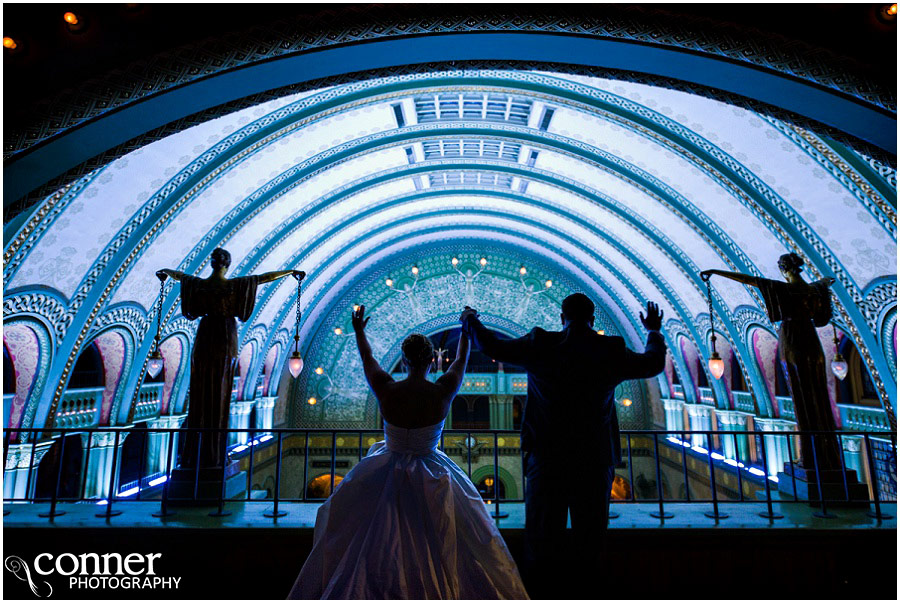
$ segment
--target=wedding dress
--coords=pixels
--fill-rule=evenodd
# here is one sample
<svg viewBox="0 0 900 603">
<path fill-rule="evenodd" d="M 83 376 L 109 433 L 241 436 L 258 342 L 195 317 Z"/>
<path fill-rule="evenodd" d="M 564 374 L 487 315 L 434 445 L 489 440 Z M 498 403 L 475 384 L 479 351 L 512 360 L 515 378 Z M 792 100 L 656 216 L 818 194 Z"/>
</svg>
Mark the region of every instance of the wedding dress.
<svg viewBox="0 0 900 603">
<path fill-rule="evenodd" d="M 372 445 L 367 456 L 350 470 L 318 512 L 312 550 L 288 597 L 292 599 L 527 599 L 518 570 L 480 495 L 468 477 L 447 455 L 437 449 L 444 422 L 412 430 L 384 423 L 385 440 Z"/>
</svg>

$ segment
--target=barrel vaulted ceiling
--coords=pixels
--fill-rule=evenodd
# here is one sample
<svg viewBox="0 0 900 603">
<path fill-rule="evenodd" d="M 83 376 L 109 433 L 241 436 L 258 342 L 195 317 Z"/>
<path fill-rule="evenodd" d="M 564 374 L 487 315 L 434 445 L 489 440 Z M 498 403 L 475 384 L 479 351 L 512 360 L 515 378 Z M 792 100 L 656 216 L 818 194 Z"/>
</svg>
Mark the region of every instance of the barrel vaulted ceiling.
<svg viewBox="0 0 900 603">
<path fill-rule="evenodd" d="M 362 302 L 374 309 L 382 361 L 396 361 L 398 337 L 414 330 L 441 331 L 465 302 L 479 302 L 497 329 L 516 336 L 536 324 L 553 328 L 562 294 L 582 289 L 597 302 L 600 324 L 640 348 L 645 335 L 637 314 L 648 299 L 665 311 L 667 339 L 687 338 L 708 357 L 709 314 L 701 270 L 714 267 L 778 279 L 778 255 L 793 251 L 806 258 L 808 279 L 835 276 L 836 323 L 855 341 L 885 403 L 894 399 L 897 380 L 884 320 L 896 307 L 896 169 L 826 135 L 840 120 L 818 130 L 728 100 L 635 78 L 600 77 L 547 68 L 456 68 L 439 65 L 381 77 L 358 77 L 257 102 L 195 123 L 110 160 L 39 200 L 5 226 L 4 322 L 31 316 L 48 324 L 54 347 L 35 414 L 48 416 L 80 350 L 101 330 L 122 322 L 135 333 L 138 368 L 151 348 L 159 289 L 154 272 L 163 266 L 205 276 L 210 250 L 221 245 L 233 254 L 230 277 L 291 268 L 304 269 L 300 338 L 307 365 L 327 367 L 338 390 L 364 391 L 357 360 L 335 328 L 348 329 L 348 307 Z M 242 343 L 254 342 L 244 375 L 258 375 L 272 346 L 279 345 L 277 367 L 284 363 L 294 326 L 295 281 L 287 279 L 261 287 L 253 316 L 240 326 Z M 717 331 L 731 342 L 752 389 L 765 396 L 747 337 L 753 325 L 774 331 L 756 291 L 724 279 L 713 279 L 713 302 Z M 164 331 L 193 333 L 180 314 L 177 286 L 167 285 L 163 299 Z M 141 372 L 134 370 L 125 392 L 140 385 Z M 870 142 L 890 156 L 883 141 Z"/>
</svg>

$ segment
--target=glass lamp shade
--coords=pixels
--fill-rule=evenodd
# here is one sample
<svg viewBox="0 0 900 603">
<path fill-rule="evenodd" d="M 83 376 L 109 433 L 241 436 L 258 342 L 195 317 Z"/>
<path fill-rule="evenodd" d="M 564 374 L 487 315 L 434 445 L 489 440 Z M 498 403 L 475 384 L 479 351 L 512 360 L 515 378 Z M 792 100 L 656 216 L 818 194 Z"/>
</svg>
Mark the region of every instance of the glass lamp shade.
<svg viewBox="0 0 900 603">
<path fill-rule="evenodd" d="M 164 359 L 158 350 L 151 354 L 148 364 L 147 370 L 150 377 L 153 378 L 157 377 L 164 368 Z"/>
<path fill-rule="evenodd" d="M 831 369 L 834 374 L 838 379 L 843 380 L 846 376 L 848 372 L 848 364 L 840 353 L 837 353 L 831 363 Z"/>
<path fill-rule="evenodd" d="M 631 406 L 633 402 L 630 398 L 623 398 L 621 402 L 622 406 L 627 407 Z"/>
<path fill-rule="evenodd" d="M 720 379 L 724 373 L 725 367 L 723 359 L 719 356 L 717 352 L 714 352 L 711 357 L 708 364 L 710 371 L 714 378 Z"/>
<path fill-rule="evenodd" d="M 300 352 L 295 351 L 291 356 L 288 363 L 290 372 L 293 378 L 297 378 L 302 371 L 304 364 L 303 360 L 299 353 Z"/>
</svg>

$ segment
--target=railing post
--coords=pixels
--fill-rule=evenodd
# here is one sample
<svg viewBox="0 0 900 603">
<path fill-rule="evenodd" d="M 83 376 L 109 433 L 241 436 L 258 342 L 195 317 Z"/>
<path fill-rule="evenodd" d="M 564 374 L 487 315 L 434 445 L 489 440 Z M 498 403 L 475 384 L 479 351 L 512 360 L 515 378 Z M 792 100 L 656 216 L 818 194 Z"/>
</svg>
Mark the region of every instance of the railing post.
<svg viewBox="0 0 900 603">
<path fill-rule="evenodd" d="M 864 433 L 864 437 L 866 450 L 868 461 L 869 477 L 872 488 L 875 512 L 868 511 L 866 515 L 876 518 L 880 524 L 882 520 L 892 518 L 892 516 L 881 511 L 880 500 L 875 462 L 871 446 L 870 437 L 868 433 Z"/>
<path fill-rule="evenodd" d="M 770 481 L 768 478 L 768 467 L 765 437 L 766 436 L 760 435 L 763 466 L 763 478 L 765 487 L 767 508 L 767 512 L 760 512 L 759 516 L 771 520 L 783 518 L 783 515 L 774 512 L 771 495 Z M 793 466 L 792 468 L 792 475 L 793 473 Z"/>
<path fill-rule="evenodd" d="M 735 467 L 738 479 L 739 499 L 740 502 L 744 502 L 743 485 L 741 470 L 739 465 L 742 463 L 740 459 L 740 451 L 738 447 L 737 438 L 737 434 L 732 433 L 733 439 L 733 443 L 735 451 L 735 461 L 738 465 Z"/>
<path fill-rule="evenodd" d="M 7 461 L 9 456 L 9 452 L 11 436 L 11 430 L 6 429 L 4 436 L 4 452 L 3 456 L 4 464 L 4 474 Z M 4 508 L 3 512 L 3 516 L 10 515 L 11 511 Z M 6 501 L 4 496 L 4 505 Z M 10 492 L 13 494 L 15 492 Z"/>
<path fill-rule="evenodd" d="M 202 445 L 202 439 L 204 432 L 199 430 L 199 427 L 195 432 L 197 436 L 197 451 L 195 461 L 193 499 L 195 502 L 198 500 L 199 478 L 200 465 Z"/>
<path fill-rule="evenodd" d="M 815 437 L 818 434 L 810 433 L 811 445 L 816 476 L 817 489 L 819 494 L 821 506 L 821 511 L 814 512 L 812 516 L 823 518 L 836 518 L 837 516 L 827 511 L 825 498 L 823 493 L 822 482 L 822 475 L 817 462 L 816 440 Z"/>
<path fill-rule="evenodd" d="M 247 502 L 251 502 L 251 495 L 254 460 L 254 447 L 256 439 L 254 432 L 251 432 L 249 438 L 250 443 L 249 462 L 247 481 L 247 496 L 246 498 Z"/>
<path fill-rule="evenodd" d="M 139 466 L 138 483 L 138 490 L 136 500 L 141 501 L 142 483 L 146 467 L 147 442 L 149 438 L 149 430 L 141 432 L 143 436 L 142 441 L 142 447 L 141 458 Z"/>
<path fill-rule="evenodd" d="M 658 512 L 651 512 L 650 515 L 663 521 L 668 518 L 674 517 L 673 514 L 664 510 L 662 483 L 658 443 L 658 434 L 654 432 L 654 455 L 655 459 L 659 509 Z"/>
<path fill-rule="evenodd" d="M 303 471 L 302 494 L 301 498 L 305 503 L 307 499 L 306 493 L 307 491 L 307 486 L 309 462 L 309 445 L 310 433 L 308 430 L 305 435 L 304 454 L 304 467 Z"/>
<path fill-rule="evenodd" d="M 224 503 L 226 484 L 226 472 L 227 466 L 226 447 L 228 436 L 233 430 L 227 430 L 216 429 L 219 435 L 222 463 L 221 485 L 218 500 L 218 506 L 217 510 L 207 514 L 212 517 L 221 517 L 231 515 L 231 511 L 224 511 Z"/>
<path fill-rule="evenodd" d="M 274 505 L 271 511 L 264 512 L 263 516 L 275 519 L 287 515 L 287 512 L 279 510 L 280 487 L 281 479 L 282 455 L 282 440 L 283 432 L 278 431 L 276 469 L 274 500 Z M 308 436 L 307 438 L 307 452 L 308 450 Z"/>
<path fill-rule="evenodd" d="M 119 515 L 123 512 L 119 510 L 113 511 L 112 508 L 113 502 L 116 497 L 115 485 L 117 472 L 119 437 L 120 431 L 116 429 L 114 439 L 114 446 L 108 498 L 105 512 L 95 514 L 96 517 L 103 517 L 108 520 L 113 516 Z"/>
<path fill-rule="evenodd" d="M 631 497 L 630 501 L 635 502 L 636 500 L 635 495 L 633 463 L 632 447 L 631 440 L 631 434 L 627 432 L 626 437 L 627 441 L 628 457 L 629 473 L 631 488 Z"/>
<path fill-rule="evenodd" d="M 498 519 L 508 517 L 508 513 L 501 513 L 499 500 L 500 496 L 499 487 L 499 466 L 498 435 L 495 430 L 494 434 L 494 497 L 495 507 L 491 517 Z"/>
<path fill-rule="evenodd" d="M 472 447 L 471 440 L 472 442 L 471 432 L 466 432 L 466 441 L 465 439 L 468 460 L 467 465 L 468 470 L 467 474 L 470 481 L 472 477 Z"/>
<path fill-rule="evenodd" d="M 688 471 L 686 457 L 686 446 L 680 444 L 682 454 L 683 468 L 683 472 L 685 483 L 685 502 L 690 502 L 691 499 L 690 494 L 689 476 Z M 681 441 L 684 442 L 689 441 L 684 437 L 686 434 L 682 432 L 682 436 Z"/>
<path fill-rule="evenodd" d="M 165 473 L 166 479 L 164 483 L 161 501 L 160 510 L 151 514 L 154 517 L 164 518 L 175 514 L 175 512 L 168 509 L 168 494 L 171 477 L 171 467 L 174 445 L 174 430 L 170 430 L 169 433 Z"/>
<path fill-rule="evenodd" d="M 839 450 L 839 456 L 841 464 L 841 470 L 846 499 L 846 502 L 850 502 L 851 500 L 849 488 L 847 480 L 847 472 L 844 457 L 843 441 L 843 437 L 841 434 L 837 434 L 838 438 Z"/>
<path fill-rule="evenodd" d="M 332 436 L 331 458 L 330 481 L 330 485 L 329 496 L 334 492 L 335 486 L 336 458 L 336 431 L 332 431 Z"/>
<path fill-rule="evenodd" d="M 795 470 L 793 459 L 793 451 L 790 433 L 786 433 L 787 447 L 789 458 L 789 465 L 791 468 L 792 487 L 793 487 L 794 502 L 797 502 L 799 500 L 797 490 Z"/>
<path fill-rule="evenodd" d="M 714 463 L 711 452 L 712 452 L 712 447 L 707 455 L 710 475 L 710 484 L 713 508 L 713 512 L 705 512 L 704 515 L 710 518 L 714 518 L 717 522 L 721 519 L 729 518 L 729 514 L 725 513 L 720 513 L 718 507 L 717 489 L 716 487 Z"/>
<path fill-rule="evenodd" d="M 88 472 L 90 468 L 90 456 L 94 431 L 89 429 L 87 432 L 87 448 L 85 457 L 83 463 L 83 468 L 79 501 L 84 501 L 86 492 L 87 478 Z"/>
<path fill-rule="evenodd" d="M 31 491 L 31 485 L 34 461 L 34 454 L 37 437 L 37 432 L 31 432 L 31 445 L 29 453 L 29 462 L 26 482 L 25 495 L 24 500 L 29 501 L 29 494 Z M 32 495 L 31 499 L 34 503 L 34 498 Z"/>
<path fill-rule="evenodd" d="M 58 469 L 55 487 L 52 493 L 51 498 L 50 508 L 48 512 L 38 514 L 39 517 L 52 519 L 57 516 L 64 515 L 66 511 L 57 511 L 56 507 L 57 505 L 58 492 L 64 463 L 63 463 L 65 448 L 65 432 L 60 432 L 60 453 L 58 459 Z"/>
</svg>

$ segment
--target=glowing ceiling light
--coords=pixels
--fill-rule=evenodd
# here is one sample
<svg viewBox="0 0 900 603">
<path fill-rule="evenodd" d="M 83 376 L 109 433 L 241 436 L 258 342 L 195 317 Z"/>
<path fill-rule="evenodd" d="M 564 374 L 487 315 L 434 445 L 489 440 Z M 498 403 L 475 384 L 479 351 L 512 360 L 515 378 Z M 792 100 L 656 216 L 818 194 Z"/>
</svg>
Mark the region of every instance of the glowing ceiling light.
<svg viewBox="0 0 900 603">
<path fill-rule="evenodd" d="M 147 371 L 151 378 L 157 377 L 164 367 L 164 360 L 158 349 L 150 354 Z"/>
<path fill-rule="evenodd" d="M 723 359 L 719 355 L 717 352 L 713 351 L 708 364 L 710 371 L 714 378 L 720 379 L 724 373 L 725 368 Z"/>
<path fill-rule="evenodd" d="M 353 311 L 356 312 L 358 311 L 360 306 L 358 304 L 354 304 L 352 307 Z"/>
<path fill-rule="evenodd" d="M 519 270 L 519 272 L 521 275 L 525 275 L 527 272 L 527 270 L 525 266 L 521 266 Z"/>
<path fill-rule="evenodd" d="M 389 278 L 385 280 L 385 282 L 386 286 L 391 287 L 393 286 L 393 280 Z"/>
<path fill-rule="evenodd" d="M 3 40 L 3 47 L 12 50 L 16 48 L 17 44 L 13 38 L 9 37 L 4 37 Z"/>
<path fill-rule="evenodd" d="M 457 266 L 459 262 L 458 258 L 454 257 L 451 259 L 451 263 L 453 266 Z"/>
<path fill-rule="evenodd" d="M 293 378 L 297 378 L 302 371 L 304 364 L 304 362 L 298 351 L 294 351 L 291 356 L 289 360 L 289 371 Z"/>
<path fill-rule="evenodd" d="M 550 288 L 553 286 L 553 281 L 548 279 L 545 283 L 545 287 L 549 289 Z"/>
<path fill-rule="evenodd" d="M 487 262 L 487 260 L 485 257 L 481 257 L 483 258 L 480 258 L 479 262 L 482 267 L 486 266 Z"/>
<path fill-rule="evenodd" d="M 831 363 L 831 370 L 838 379 L 844 380 L 848 372 L 848 364 L 841 354 L 838 352 Z"/>
<path fill-rule="evenodd" d="M 334 333 L 337 335 L 342 335 L 343 333 L 343 331 L 341 327 L 337 327 L 334 329 Z"/>
<path fill-rule="evenodd" d="M 598 335 L 605 335 L 605 331 L 602 329 L 600 329 L 596 331 Z"/>
<path fill-rule="evenodd" d="M 317 375 L 321 375 L 325 372 L 324 371 L 323 367 L 318 367 L 314 370 Z"/>
<path fill-rule="evenodd" d="M 626 398 L 622 399 L 621 403 L 624 407 L 628 407 L 632 405 L 633 401 L 629 398 Z"/>
<path fill-rule="evenodd" d="M 310 397 L 307 402 L 308 402 L 309 405 L 313 405 L 317 404 L 317 399 L 314 397 Z"/>
<path fill-rule="evenodd" d="M 70 25 L 78 25 L 79 21 L 78 17 L 72 12 L 66 12 L 63 16 L 64 21 Z"/>
<path fill-rule="evenodd" d="M 412 266 L 411 271 L 413 275 L 418 275 L 419 271 L 419 269 L 416 265 Z"/>
<path fill-rule="evenodd" d="M 898 8 L 896 3 L 895 3 L 885 8 L 885 13 L 892 16 L 896 16 L 898 11 Z"/>
</svg>

